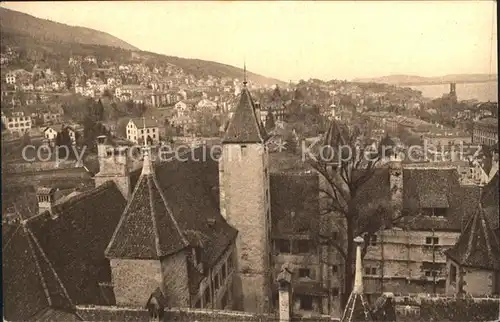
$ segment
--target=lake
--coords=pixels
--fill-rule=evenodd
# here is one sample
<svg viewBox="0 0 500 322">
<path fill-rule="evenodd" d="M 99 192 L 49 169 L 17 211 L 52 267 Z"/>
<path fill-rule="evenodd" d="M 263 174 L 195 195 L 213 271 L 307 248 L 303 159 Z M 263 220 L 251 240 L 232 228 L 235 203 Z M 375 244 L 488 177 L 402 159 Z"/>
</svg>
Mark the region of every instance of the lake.
<svg viewBox="0 0 500 322">
<path fill-rule="evenodd" d="M 466 100 L 475 99 L 479 101 L 498 101 L 498 81 L 489 81 L 491 82 L 477 83 L 459 83 L 456 85 L 456 89 L 458 100 Z M 424 97 L 432 98 L 436 98 L 441 97 L 445 93 L 449 93 L 450 84 L 440 84 L 438 85 L 425 85 L 409 86 L 413 89 L 421 91 Z"/>
</svg>

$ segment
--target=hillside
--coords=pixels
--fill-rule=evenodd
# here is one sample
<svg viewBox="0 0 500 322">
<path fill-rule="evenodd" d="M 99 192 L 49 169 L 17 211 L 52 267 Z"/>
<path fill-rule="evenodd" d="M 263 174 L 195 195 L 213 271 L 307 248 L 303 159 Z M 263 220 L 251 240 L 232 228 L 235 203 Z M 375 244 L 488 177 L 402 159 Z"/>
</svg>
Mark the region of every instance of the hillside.
<svg viewBox="0 0 500 322">
<path fill-rule="evenodd" d="M 27 35 L 39 39 L 60 42 L 73 42 L 85 44 L 103 45 L 108 46 L 117 47 L 129 50 L 137 50 L 137 48 L 107 33 L 88 28 L 72 26 L 47 20 L 37 18 L 30 15 L 0 7 L 0 29 L 2 33 L 6 32 L 23 35 Z"/>
<path fill-rule="evenodd" d="M 22 54 L 20 60 L 8 68 L 11 69 L 20 68 L 30 70 L 34 64 L 43 65 L 61 70 L 66 69 L 69 58 L 73 55 L 83 56 L 90 55 L 95 55 L 100 61 L 105 59 L 120 63 L 137 62 L 143 62 L 175 65 L 183 69 L 186 74 L 191 74 L 198 78 L 210 75 L 217 77 L 243 78 L 243 69 L 232 66 L 215 62 L 196 59 L 189 59 L 141 51 L 135 47 L 121 40 L 106 33 L 91 29 L 80 27 L 76 27 L 41 19 L 22 13 L 0 7 L 0 23 L 2 52 L 8 47 L 17 48 Z M 283 86 L 287 84 L 279 80 L 248 72 L 247 75 L 249 80 L 256 83 L 269 85 L 276 84 Z"/>
<path fill-rule="evenodd" d="M 497 75 L 479 74 L 450 74 L 452 75 L 447 75 L 435 77 L 424 77 L 412 75 L 392 75 L 374 78 L 364 78 L 354 79 L 353 82 L 376 83 L 385 83 L 393 85 L 416 85 L 437 84 L 441 84 L 453 82 L 459 83 L 478 82 L 484 82 L 493 81 L 497 80 Z"/>
</svg>

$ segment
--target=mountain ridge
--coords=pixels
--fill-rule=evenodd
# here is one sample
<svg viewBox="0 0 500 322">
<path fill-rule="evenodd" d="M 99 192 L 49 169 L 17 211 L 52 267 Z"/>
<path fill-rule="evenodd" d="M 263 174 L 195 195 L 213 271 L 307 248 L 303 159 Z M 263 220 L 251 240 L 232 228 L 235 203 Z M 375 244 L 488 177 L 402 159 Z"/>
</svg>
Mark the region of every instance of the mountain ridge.
<svg viewBox="0 0 500 322">
<path fill-rule="evenodd" d="M 0 29 L 4 32 L 8 32 L 27 35 L 37 38 L 54 41 L 65 42 L 73 42 L 92 45 L 103 45 L 120 48 L 128 50 L 139 50 L 138 48 L 108 33 L 89 28 L 77 26 L 73 26 L 45 19 L 38 18 L 28 14 L 0 7 Z"/>
<path fill-rule="evenodd" d="M 116 37 L 104 32 L 84 27 L 72 26 L 39 18 L 20 12 L 0 7 L 0 24 L 2 47 L 12 46 L 39 52 L 46 61 L 50 60 L 58 65 L 66 65 L 56 60 L 67 60 L 73 55 L 95 55 L 102 60 L 114 57 L 119 61 L 127 61 L 136 54 L 175 65 L 196 76 L 205 76 L 209 75 L 222 77 L 227 76 L 233 78 L 243 78 L 243 69 L 223 63 L 193 58 L 185 58 L 144 51 Z M 286 83 L 278 79 L 264 76 L 248 71 L 247 76 L 249 80 L 261 84 L 277 84 L 283 87 Z M 90 32 L 94 37 L 88 37 Z"/>
<path fill-rule="evenodd" d="M 353 82 L 374 83 L 384 83 L 394 85 L 405 85 L 409 84 L 413 85 L 436 84 L 444 84 L 452 82 L 459 83 L 496 81 L 498 78 L 497 74 L 450 74 L 441 76 L 429 77 L 414 75 L 395 74 L 397 75 L 389 75 L 380 77 L 366 78 L 357 78 L 352 80 Z"/>
</svg>

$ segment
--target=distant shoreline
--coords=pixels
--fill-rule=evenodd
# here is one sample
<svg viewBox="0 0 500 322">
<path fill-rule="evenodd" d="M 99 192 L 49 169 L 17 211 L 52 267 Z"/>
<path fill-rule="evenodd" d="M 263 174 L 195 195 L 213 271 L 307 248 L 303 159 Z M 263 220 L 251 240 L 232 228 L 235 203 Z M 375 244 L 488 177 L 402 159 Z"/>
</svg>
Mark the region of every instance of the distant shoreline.
<svg viewBox="0 0 500 322">
<path fill-rule="evenodd" d="M 419 82 L 399 83 L 393 85 L 400 86 L 421 86 L 442 85 L 447 85 L 451 83 L 462 84 L 484 83 L 497 82 L 498 82 L 498 78 L 494 78 L 496 79 L 486 80 L 470 80 L 450 81 L 446 81 L 426 82 Z"/>
</svg>

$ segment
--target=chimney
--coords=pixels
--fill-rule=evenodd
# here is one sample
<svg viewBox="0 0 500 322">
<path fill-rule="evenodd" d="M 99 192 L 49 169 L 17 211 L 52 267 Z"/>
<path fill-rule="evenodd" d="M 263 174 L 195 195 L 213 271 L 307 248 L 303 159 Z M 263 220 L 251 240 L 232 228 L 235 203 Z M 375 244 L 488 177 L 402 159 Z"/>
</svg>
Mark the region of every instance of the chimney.
<svg viewBox="0 0 500 322">
<path fill-rule="evenodd" d="M 389 170 L 390 192 L 390 198 L 391 206 L 393 210 L 393 218 L 400 216 L 403 206 L 403 172 L 402 161 L 398 154 L 396 153 L 391 156 L 389 164 Z"/>
<path fill-rule="evenodd" d="M 292 275 L 286 263 L 282 267 L 281 271 L 278 275 L 277 279 L 278 285 L 279 314 L 279 322 L 289 322 L 291 315 L 290 297 L 291 289 L 291 281 Z"/>
<path fill-rule="evenodd" d="M 39 212 L 40 214 L 46 211 L 51 211 L 53 206 L 55 202 L 55 195 L 56 189 L 54 188 L 43 187 L 39 187 L 36 192 L 37 199 L 38 203 Z"/>
<path fill-rule="evenodd" d="M 130 161 L 128 155 L 129 151 L 128 147 L 114 147 L 108 144 L 106 136 L 99 136 L 97 139 L 97 145 L 99 165 L 99 172 L 94 176 L 95 186 L 97 187 L 110 180 L 114 182 L 127 200 L 130 195 L 131 191 L 130 183 L 129 166 Z"/>
</svg>

